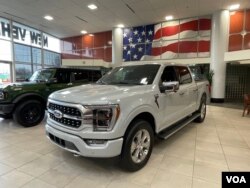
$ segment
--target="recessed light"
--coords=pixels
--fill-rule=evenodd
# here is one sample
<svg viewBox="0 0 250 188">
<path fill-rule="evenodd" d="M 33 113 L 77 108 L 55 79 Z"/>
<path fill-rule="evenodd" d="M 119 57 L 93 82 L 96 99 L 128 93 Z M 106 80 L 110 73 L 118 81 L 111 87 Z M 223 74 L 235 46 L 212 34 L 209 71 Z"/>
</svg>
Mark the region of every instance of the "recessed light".
<svg viewBox="0 0 250 188">
<path fill-rule="evenodd" d="M 82 34 L 86 34 L 88 32 L 86 30 L 82 30 L 81 32 Z"/>
<path fill-rule="evenodd" d="M 169 21 L 167 20 L 172 20 L 173 18 L 173 16 L 171 15 L 167 16 L 166 15 L 165 20 Z"/>
<path fill-rule="evenodd" d="M 98 8 L 95 4 L 89 4 L 88 7 L 89 9 L 94 10 Z"/>
<path fill-rule="evenodd" d="M 241 4 L 234 4 L 230 6 L 229 9 L 230 10 L 234 10 L 239 9 L 240 5 Z"/>
<path fill-rule="evenodd" d="M 55 18 L 51 17 L 53 16 L 47 15 L 43 17 L 45 18 L 44 19 L 51 21 Z"/>
<path fill-rule="evenodd" d="M 89 36 L 93 37 L 95 35 L 93 34 L 89 34 Z"/>
<path fill-rule="evenodd" d="M 118 24 L 117 27 L 122 28 L 124 28 L 124 25 L 122 24 Z"/>
</svg>

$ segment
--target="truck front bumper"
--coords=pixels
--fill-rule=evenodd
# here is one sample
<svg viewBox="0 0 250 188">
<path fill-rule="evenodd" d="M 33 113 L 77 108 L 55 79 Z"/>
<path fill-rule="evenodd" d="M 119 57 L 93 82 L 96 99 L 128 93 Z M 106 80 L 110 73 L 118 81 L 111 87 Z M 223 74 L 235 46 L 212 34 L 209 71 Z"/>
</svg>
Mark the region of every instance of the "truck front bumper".
<svg viewBox="0 0 250 188">
<path fill-rule="evenodd" d="M 9 103 L 11 104 L 6 103 L 8 104 L 0 104 L 0 114 L 6 115 L 4 114 L 9 114 L 13 111 L 14 107 L 14 104 Z"/>
<path fill-rule="evenodd" d="M 47 124 L 46 125 L 46 133 L 48 138 L 55 144 L 64 149 L 73 153 L 81 155 L 87 157 L 102 157 L 100 158 L 114 157 L 120 155 L 121 153 L 123 142 L 123 138 L 120 138 L 111 140 L 101 140 L 103 139 L 98 140 L 84 139 L 74 135 L 63 132 L 52 127 Z M 88 141 L 90 141 L 91 142 L 89 144 Z M 103 143 L 98 142 L 103 141 Z M 97 144 L 94 142 L 97 141 Z"/>
</svg>

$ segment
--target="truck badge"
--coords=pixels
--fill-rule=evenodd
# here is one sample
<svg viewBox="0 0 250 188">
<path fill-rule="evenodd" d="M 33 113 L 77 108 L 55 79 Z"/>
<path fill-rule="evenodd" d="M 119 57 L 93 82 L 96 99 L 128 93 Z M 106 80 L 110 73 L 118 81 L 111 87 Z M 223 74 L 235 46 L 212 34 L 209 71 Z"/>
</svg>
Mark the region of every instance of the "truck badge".
<svg viewBox="0 0 250 188">
<path fill-rule="evenodd" d="M 56 118 L 61 119 L 63 116 L 62 112 L 58 110 L 54 110 L 54 113 L 53 113 Z"/>
</svg>

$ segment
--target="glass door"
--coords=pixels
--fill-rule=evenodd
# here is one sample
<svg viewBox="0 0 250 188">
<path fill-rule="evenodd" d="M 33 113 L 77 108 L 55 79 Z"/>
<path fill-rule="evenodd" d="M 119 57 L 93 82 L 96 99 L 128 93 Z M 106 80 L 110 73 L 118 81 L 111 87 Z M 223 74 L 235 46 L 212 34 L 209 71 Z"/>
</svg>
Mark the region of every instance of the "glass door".
<svg viewBox="0 0 250 188">
<path fill-rule="evenodd" d="M 0 62 L 0 86 L 1 84 L 10 83 L 11 81 L 11 67 L 9 63 Z"/>
</svg>

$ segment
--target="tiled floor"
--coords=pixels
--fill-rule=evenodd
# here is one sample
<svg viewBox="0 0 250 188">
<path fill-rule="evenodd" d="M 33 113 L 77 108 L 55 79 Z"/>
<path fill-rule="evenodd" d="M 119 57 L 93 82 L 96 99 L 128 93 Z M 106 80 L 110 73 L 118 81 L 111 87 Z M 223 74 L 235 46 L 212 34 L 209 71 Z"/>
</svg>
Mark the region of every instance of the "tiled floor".
<svg viewBox="0 0 250 188">
<path fill-rule="evenodd" d="M 32 188 L 53 188 L 57 187 L 74 188 L 90 187 L 125 188 L 142 188 L 146 187 L 159 188 L 163 187 L 184 188 L 206 188 L 221 187 L 221 171 L 250 171 L 250 115 L 245 117 L 241 117 L 242 110 L 215 106 L 208 106 L 208 110 L 207 117 L 204 123 L 200 124 L 193 123 L 188 126 L 167 140 L 162 141 L 156 140 L 155 146 L 151 157 L 146 167 L 139 171 L 134 173 L 125 172 L 118 167 L 116 160 L 94 159 L 89 159 L 81 157 L 75 158 L 68 152 L 62 150 L 50 143 L 45 136 L 44 129 L 44 122 L 38 126 L 30 128 L 24 128 L 17 125 L 11 120 L 4 120 L 0 118 L 0 188 L 13 188 L 17 187 Z"/>
</svg>

